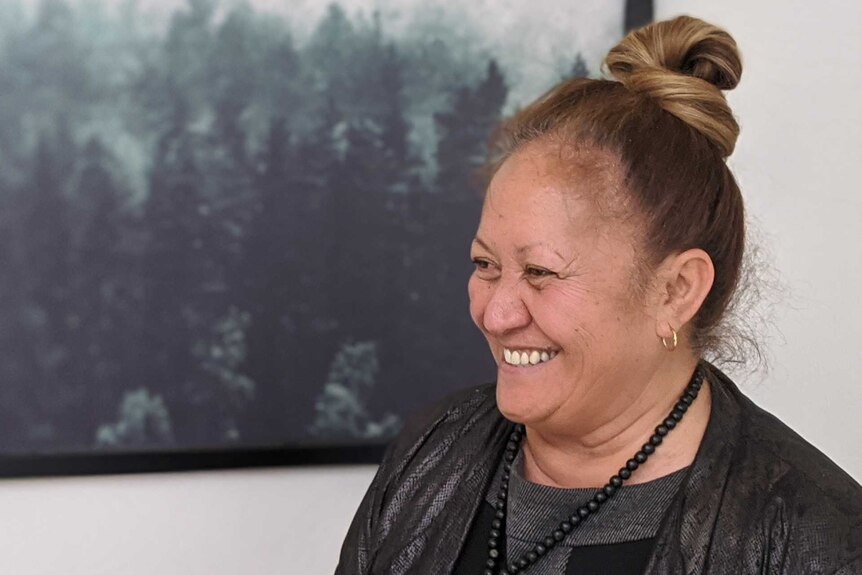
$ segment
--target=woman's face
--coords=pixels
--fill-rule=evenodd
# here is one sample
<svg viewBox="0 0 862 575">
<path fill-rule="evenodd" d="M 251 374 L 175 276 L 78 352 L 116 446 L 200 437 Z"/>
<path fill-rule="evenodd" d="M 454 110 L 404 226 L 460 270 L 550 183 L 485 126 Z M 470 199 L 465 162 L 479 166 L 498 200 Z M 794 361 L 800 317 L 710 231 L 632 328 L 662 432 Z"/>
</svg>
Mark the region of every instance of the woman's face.
<svg viewBox="0 0 862 575">
<path fill-rule="evenodd" d="M 468 282 L 471 316 L 486 338 L 498 366 L 497 400 L 501 412 L 510 420 L 530 424 L 542 422 L 570 429 L 573 418 L 587 426 L 606 409 L 625 409 L 642 391 L 643 376 L 655 368 L 657 339 L 655 325 L 646 303 L 648 298 L 633 291 L 638 233 L 634 225 L 622 218 L 611 217 L 597 206 L 596 197 L 613 202 L 616 164 L 608 160 L 603 168 L 598 152 L 588 168 L 568 168 L 564 177 L 557 145 L 535 141 L 508 158 L 493 177 L 487 192 L 480 223 L 470 254 L 477 267 Z"/>
</svg>

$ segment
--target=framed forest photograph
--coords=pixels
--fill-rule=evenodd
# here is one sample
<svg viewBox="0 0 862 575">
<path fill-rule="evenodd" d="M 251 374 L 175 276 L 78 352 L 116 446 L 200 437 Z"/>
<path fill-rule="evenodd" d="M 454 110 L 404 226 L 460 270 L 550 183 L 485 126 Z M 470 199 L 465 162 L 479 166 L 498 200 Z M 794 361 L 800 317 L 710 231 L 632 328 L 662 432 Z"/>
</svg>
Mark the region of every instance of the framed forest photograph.
<svg viewBox="0 0 862 575">
<path fill-rule="evenodd" d="M 475 174 L 484 162 L 487 137 L 503 118 L 570 76 L 601 76 L 600 59 L 629 29 L 650 22 L 653 7 L 648 0 L 539 0 L 519 2 L 420 0 L 3 0 L 0 31 L 0 476 L 135 472 L 268 465 L 375 461 L 410 413 L 456 390 L 494 381 L 495 363 L 469 314 L 466 287 L 472 268 L 468 252 L 479 218 L 484 187 Z"/>
</svg>

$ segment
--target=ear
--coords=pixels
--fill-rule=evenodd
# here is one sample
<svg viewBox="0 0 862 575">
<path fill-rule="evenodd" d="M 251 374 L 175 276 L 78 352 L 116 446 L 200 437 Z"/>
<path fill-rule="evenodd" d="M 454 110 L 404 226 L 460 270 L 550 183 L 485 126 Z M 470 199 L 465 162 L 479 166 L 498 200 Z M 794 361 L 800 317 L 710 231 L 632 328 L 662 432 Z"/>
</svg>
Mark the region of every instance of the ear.
<svg viewBox="0 0 862 575">
<path fill-rule="evenodd" d="M 658 337 L 672 337 L 672 329 L 681 332 L 683 328 L 697 313 L 707 296 L 713 284 L 715 271 L 712 261 L 708 254 L 701 249 L 691 249 L 668 256 L 661 264 L 657 275 L 659 283 L 658 288 L 659 295 L 656 312 L 656 333 Z"/>
</svg>

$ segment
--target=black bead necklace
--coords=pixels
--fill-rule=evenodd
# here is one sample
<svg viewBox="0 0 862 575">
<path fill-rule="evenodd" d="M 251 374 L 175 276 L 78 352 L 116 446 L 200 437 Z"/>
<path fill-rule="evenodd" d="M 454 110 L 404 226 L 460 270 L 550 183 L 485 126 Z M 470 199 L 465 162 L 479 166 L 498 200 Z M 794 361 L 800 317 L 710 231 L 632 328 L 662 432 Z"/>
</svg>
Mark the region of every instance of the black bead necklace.
<svg viewBox="0 0 862 575">
<path fill-rule="evenodd" d="M 511 469 L 525 431 L 523 424 L 516 425 L 507 443 L 500 489 L 496 497 L 495 513 L 488 543 L 489 550 L 484 575 L 515 574 L 524 572 L 561 541 L 591 515 L 597 512 L 603 503 L 610 499 L 638 467 L 647 461 L 671 430 L 675 428 L 697 396 L 703 381 L 702 368 L 698 366 L 685 390 L 666 419 L 657 427 L 649 440 L 592 498 L 576 510 L 569 518 L 562 521 L 552 533 L 526 553 L 496 573 L 497 564 L 500 559 L 499 539 L 504 536 L 506 507 Z"/>
</svg>

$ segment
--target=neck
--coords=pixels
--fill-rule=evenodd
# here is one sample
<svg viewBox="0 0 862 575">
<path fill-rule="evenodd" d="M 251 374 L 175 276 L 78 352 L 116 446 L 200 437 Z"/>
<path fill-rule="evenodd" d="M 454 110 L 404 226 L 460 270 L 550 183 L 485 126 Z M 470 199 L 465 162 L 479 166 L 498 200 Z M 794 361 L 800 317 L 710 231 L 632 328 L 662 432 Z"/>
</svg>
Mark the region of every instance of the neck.
<svg viewBox="0 0 862 575">
<path fill-rule="evenodd" d="M 697 357 L 679 355 L 681 359 L 663 364 L 633 398 L 620 394 L 621 401 L 604 402 L 606 409 L 599 416 L 594 404 L 585 399 L 583 413 L 593 414 L 589 417 L 567 417 L 568 421 L 586 422 L 576 429 L 569 425 L 538 424 L 527 426 L 527 434 L 523 444 L 525 477 L 528 481 L 558 487 L 598 487 L 606 483 L 649 438 L 669 413 L 688 383 L 697 364 Z M 711 402 L 708 384 L 704 381 L 703 389 L 678 426 L 669 434 L 653 456 L 633 473 L 627 484 L 643 483 L 671 473 L 692 463 L 708 423 Z"/>
</svg>

